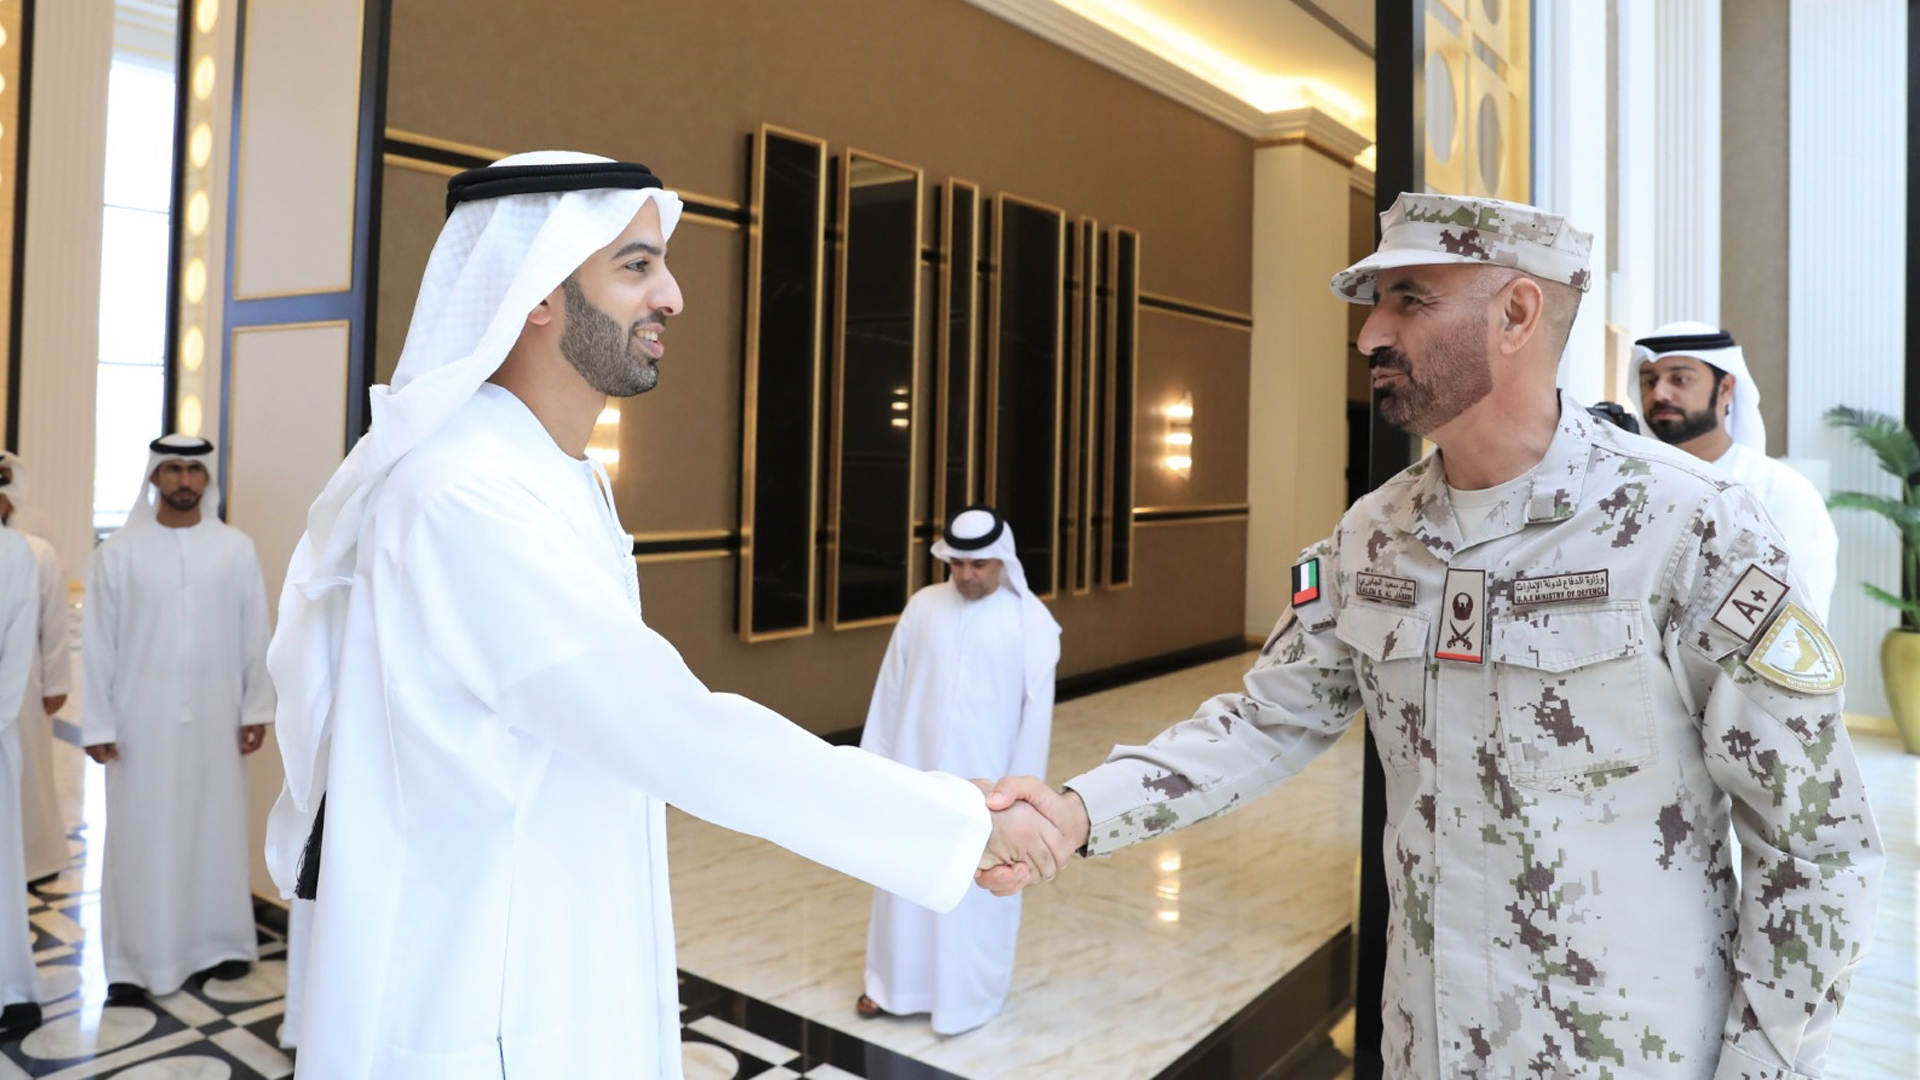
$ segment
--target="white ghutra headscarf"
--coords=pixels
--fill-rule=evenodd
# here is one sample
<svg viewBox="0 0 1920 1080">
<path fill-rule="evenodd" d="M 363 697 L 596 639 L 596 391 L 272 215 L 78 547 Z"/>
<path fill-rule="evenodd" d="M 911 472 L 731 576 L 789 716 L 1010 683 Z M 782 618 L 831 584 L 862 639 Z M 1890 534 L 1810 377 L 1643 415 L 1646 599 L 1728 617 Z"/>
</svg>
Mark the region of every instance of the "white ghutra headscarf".
<svg viewBox="0 0 1920 1080">
<path fill-rule="evenodd" d="M 996 510 L 985 506 L 970 506 L 956 513 L 941 537 L 931 545 L 931 554 L 947 563 L 956 558 L 973 559 L 999 559 L 1003 564 L 1002 585 L 1013 590 L 1020 599 L 1025 669 L 1024 684 L 1031 698 L 1052 682 L 1060 653 L 1060 628 L 1042 601 L 1030 589 L 1017 553 L 1012 527 Z"/>
<path fill-rule="evenodd" d="M 214 445 L 208 439 L 171 432 L 149 443 L 150 452 L 137 497 L 129 511 L 125 525 L 130 526 L 157 521 L 159 495 L 152 478 L 162 464 L 172 461 L 201 464 L 208 472 L 208 482 L 200 504 L 202 520 L 218 517 L 220 506 L 218 460 Z"/>
<path fill-rule="evenodd" d="M 385 479 L 403 456 L 449 421 L 497 369 L 519 338 L 528 314 L 595 252 L 617 239 L 648 200 L 658 207 L 663 238 L 671 236 L 681 214 L 682 202 L 642 168 L 580 153 L 544 151 L 511 156 L 452 178 L 449 191 L 450 213 L 428 262 L 393 385 L 370 388 L 372 423 L 315 501 L 287 574 L 267 663 L 278 695 L 276 732 L 285 768 L 285 787 L 268 823 L 267 862 L 283 895 L 293 895 L 301 856 L 327 783 L 325 755 L 360 534 Z M 566 179 L 522 182 L 521 177 L 542 172 Z M 636 170 L 650 186 L 635 187 Z"/>
</svg>

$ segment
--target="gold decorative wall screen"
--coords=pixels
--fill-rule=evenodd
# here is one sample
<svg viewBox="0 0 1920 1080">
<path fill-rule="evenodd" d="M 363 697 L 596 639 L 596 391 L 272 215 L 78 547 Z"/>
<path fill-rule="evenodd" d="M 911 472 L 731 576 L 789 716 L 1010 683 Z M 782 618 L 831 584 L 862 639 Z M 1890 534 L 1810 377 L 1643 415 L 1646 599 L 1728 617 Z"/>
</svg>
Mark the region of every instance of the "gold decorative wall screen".
<svg viewBox="0 0 1920 1080">
<path fill-rule="evenodd" d="M 820 389 L 827 163 L 825 142 L 764 124 L 753 135 L 746 292 L 741 469 L 738 633 L 748 642 L 811 633 L 815 607 L 818 459 L 821 425 Z"/>
<path fill-rule="evenodd" d="M 830 160 L 824 140 L 764 124 L 752 136 L 743 371 L 738 632 L 748 642 L 811 633 L 817 618 L 839 630 L 895 620 L 913 589 L 915 532 L 932 536 L 955 511 L 978 500 L 995 504 L 1012 523 L 1029 584 L 1042 597 L 1128 586 L 1132 578 L 1139 234 L 1034 201 L 949 179 L 937 187 L 935 245 L 922 246 L 927 184 L 920 168 L 854 149 Z M 934 293 L 932 328 L 922 321 L 921 276 L 930 261 Z M 921 340 L 932 347 L 932 395 L 922 395 Z"/>
</svg>

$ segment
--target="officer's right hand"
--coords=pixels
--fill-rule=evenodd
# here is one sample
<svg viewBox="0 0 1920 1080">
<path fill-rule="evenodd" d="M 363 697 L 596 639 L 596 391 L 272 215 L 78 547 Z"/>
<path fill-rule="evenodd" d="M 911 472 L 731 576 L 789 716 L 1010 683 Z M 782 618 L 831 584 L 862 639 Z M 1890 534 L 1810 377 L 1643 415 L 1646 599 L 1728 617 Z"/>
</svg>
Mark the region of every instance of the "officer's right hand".
<svg viewBox="0 0 1920 1080">
<path fill-rule="evenodd" d="M 85 751 L 92 760 L 103 765 L 121 759 L 116 744 L 112 742 L 86 746 Z"/>
</svg>

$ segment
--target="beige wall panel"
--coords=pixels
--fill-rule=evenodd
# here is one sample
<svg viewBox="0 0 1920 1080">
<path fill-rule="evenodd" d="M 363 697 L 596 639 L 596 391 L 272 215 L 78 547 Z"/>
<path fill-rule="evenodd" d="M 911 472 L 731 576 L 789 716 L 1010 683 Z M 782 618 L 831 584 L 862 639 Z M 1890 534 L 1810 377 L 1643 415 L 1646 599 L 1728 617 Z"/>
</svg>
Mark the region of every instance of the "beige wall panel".
<svg viewBox="0 0 1920 1080">
<path fill-rule="evenodd" d="M 1140 350 L 1137 383 L 1135 506 L 1144 507 L 1200 507 L 1243 503 L 1247 500 L 1249 335 L 1246 329 L 1216 325 L 1142 308 L 1139 323 Z M 1190 392 L 1194 398 L 1191 477 L 1183 478 L 1165 467 L 1166 408 Z"/>
<path fill-rule="evenodd" d="M 1788 214 L 1789 145 L 1788 140 L 1788 0 L 1744 0 L 1722 7 L 1723 52 L 1721 101 L 1721 221 L 1736 224 L 1720 234 L 1720 322 L 1739 342 L 1760 394 L 1760 407 L 1768 436 L 1766 452 L 1777 457 L 1786 453 L 1788 422 L 1788 234 L 1786 230 L 1742 227 L 1740 223 L 1785 221 Z"/>
<path fill-rule="evenodd" d="M 227 520 L 253 538 L 264 567 L 271 606 L 277 608 L 279 589 L 287 563 L 305 527 L 307 511 L 341 460 L 345 424 L 349 329 L 343 322 L 237 330 L 233 335 L 231 363 L 231 408 L 226 438 Z"/>
<path fill-rule="evenodd" d="M 247 50 L 242 101 L 234 292 L 241 298 L 351 289 L 353 221 L 360 99 L 362 0 L 255 0 L 247 6 Z"/>
<path fill-rule="evenodd" d="M 672 186 L 744 202 L 748 132 L 765 120 L 825 138 L 836 151 L 852 145 L 923 167 L 930 181 L 956 176 L 1143 231 L 1143 289 L 1239 311 L 1248 310 L 1252 147 L 1248 138 L 960 0 L 813 0 L 795 5 L 729 0 L 697 4 L 636 4 L 618 0 L 574 0 L 539 5 L 457 0 L 408 0 L 393 11 L 387 123 L 395 128 L 502 150 L 559 147 L 588 150 L 648 163 Z"/>
<path fill-rule="evenodd" d="M 346 323 L 241 330 L 232 335 L 230 419 L 226 435 L 228 522 L 253 538 L 262 566 L 270 611 L 276 610 L 287 565 L 305 527 L 307 510 L 341 460 L 345 419 L 349 331 Z M 278 753 L 272 739 L 248 761 L 249 799 L 256 840 L 284 779 Z M 262 895 L 278 895 L 266 870 L 259 843 L 252 844 L 252 887 Z"/>
</svg>

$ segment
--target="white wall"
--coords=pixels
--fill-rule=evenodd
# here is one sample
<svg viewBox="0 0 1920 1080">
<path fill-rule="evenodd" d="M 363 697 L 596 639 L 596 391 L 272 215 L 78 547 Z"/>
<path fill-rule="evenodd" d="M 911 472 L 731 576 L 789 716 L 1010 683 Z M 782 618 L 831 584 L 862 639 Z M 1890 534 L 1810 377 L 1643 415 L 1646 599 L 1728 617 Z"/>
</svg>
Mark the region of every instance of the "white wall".
<svg viewBox="0 0 1920 1080">
<path fill-rule="evenodd" d="M 1789 38 L 1789 385 L 1787 454 L 1828 461 L 1833 489 L 1898 493 L 1870 456 L 1823 422 L 1823 413 L 1838 403 L 1898 414 L 1903 400 L 1908 5 L 1901 0 L 1793 0 Z M 1841 572 L 1832 607 L 1830 627 L 1847 665 L 1846 709 L 1855 713 L 1888 714 L 1878 659 L 1881 637 L 1897 621 L 1893 610 L 1864 596 L 1858 582 L 1867 580 L 1893 592 L 1899 589 L 1898 548 L 1892 528 L 1875 515 L 1843 510 L 1833 515 L 1841 544 Z"/>
<path fill-rule="evenodd" d="M 36 7 L 22 307 L 19 451 L 31 470 L 33 503 L 53 518 L 55 543 L 68 578 L 83 577 L 91 549 L 95 445 L 95 394 L 99 347 L 101 255 L 108 82 L 113 43 L 113 5 L 102 3 L 52 3 Z"/>
</svg>

